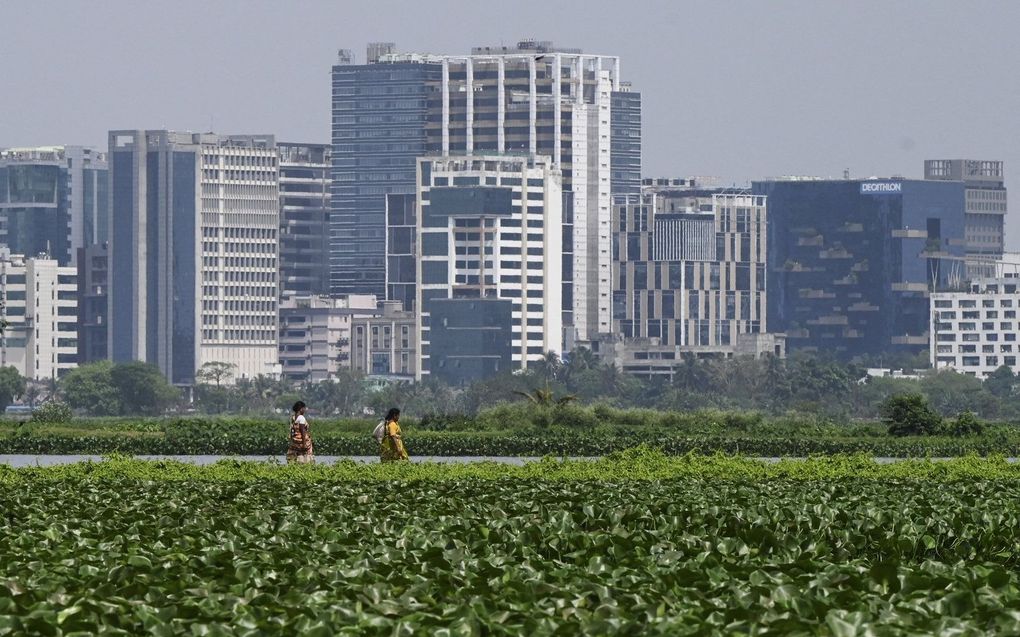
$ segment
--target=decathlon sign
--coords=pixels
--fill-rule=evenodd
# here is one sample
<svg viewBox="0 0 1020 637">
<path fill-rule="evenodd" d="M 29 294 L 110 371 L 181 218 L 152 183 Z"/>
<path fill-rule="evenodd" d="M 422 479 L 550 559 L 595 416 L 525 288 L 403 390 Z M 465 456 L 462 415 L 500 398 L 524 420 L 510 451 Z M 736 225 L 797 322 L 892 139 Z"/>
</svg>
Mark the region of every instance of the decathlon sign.
<svg viewBox="0 0 1020 637">
<path fill-rule="evenodd" d="M 865 182 L 860 184 L 860 194 L 897 194 L 902 192 L 902 182 Z"/>
</svg>

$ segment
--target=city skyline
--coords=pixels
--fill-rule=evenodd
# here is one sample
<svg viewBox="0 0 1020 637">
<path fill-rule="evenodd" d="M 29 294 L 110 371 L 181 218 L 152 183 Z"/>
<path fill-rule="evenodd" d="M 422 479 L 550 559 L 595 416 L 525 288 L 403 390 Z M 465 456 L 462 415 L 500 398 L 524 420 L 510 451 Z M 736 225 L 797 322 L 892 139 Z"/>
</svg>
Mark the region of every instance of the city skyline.
<svg viewBox="0 0 1020 637">
<path fill-rule="evenodd" d="M 339 48 L 352 48 L 361 62 L 369 41 L 393 41 L 399 50 L 467 54 L 473 46 L 508 44 L 530 37 L 593 53 L 620 55 L 624 75 L 643 95 L 644 174 L 649 177 L 711 175 L 729 184 L 789 174 L 841 177 L 846 168 L 853 177 L 888 176 L 922 177 L 924 159 L 975 157 L 1005 160 L 1007 186 L 1020 169 L 1020 150 L 1007 141 L 1020 137 L 1020 88 L 1007 79 L 1020 62 L 1020 48 L 1003 45 L 1020 22 L 1020 5 L 1000 2 L 965 8 L 948 2 L 817 6 L 786 2 L 763 5 L 586 4 L 584 13 L 573 6 L 526 2 L 491 25 L 491 7 L 451 1 L 425 6 L 378 2 L 369 7 L 314 3 L 294 7 L 264 3 L 176 3 L 172 9 L 115 2 L 102 5 L 65 4 L 59 12 L 21 2 L 0 25 L 0 62 L 5 68 L 7 94 L 18 96 L 9 116 L 0 121 L 0 147 L 81 144 L 103 149 L 107 131 L 127 127 L 272 134 L 284 142 L 329 143 L 329 71 Z M 1020 250 L 1020 219 L 1007 215 L 1007 249 Z M 459 15 L 467 28 L 444 29 L 449 15 Z M 251 38 L 267 24 L 274 25 L 269 38 Z"/>
</svg>

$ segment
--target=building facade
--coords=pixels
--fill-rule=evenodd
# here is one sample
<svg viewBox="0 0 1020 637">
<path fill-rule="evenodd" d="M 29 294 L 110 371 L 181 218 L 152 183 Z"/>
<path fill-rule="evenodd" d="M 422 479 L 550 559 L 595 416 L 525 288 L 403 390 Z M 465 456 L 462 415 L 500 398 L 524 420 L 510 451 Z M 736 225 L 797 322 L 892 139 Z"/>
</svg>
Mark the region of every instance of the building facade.
<svg viewBox="0 0 1020 637">
<path fill-rule="evenodd" d="M 416 246 L 416 221 L 417 195 L 386 195 L 386 299 L 401 302 L 403 308 L 409 311 L 414 311 L 416 294 Z"/>
<path fill-rule="evenodd" d="M 547 157 L 486 156 L 423 158 L 418 163 L 419 187 L 417 225 L 418 264 L 416 300 L 420 349 L 418 374 L 431 374 L 454 381 L 528 367 L 529 362 L 540 360 L 547 352 L 562 352 L 561 326 L 562 208 L 562 178 Z"/>
<path fill-rule="evenodd" d="M 427 94 L 441 78 L 441 65 L 416 62 L 355 65 L 350 51 L 341 51 L 339 62 L 332 70 L 332 168 L 329 269 L 331 294 L 373 294 L 381 298 L 385 295 L 385 204 L 387 194 L 415 194 L 415 160 L 426 153 Z M 376 60 L 384 47 L 369 54 Z"/>
<path fill-rule="evenodd" d="M 281 301 L 280 316 L 279 355 L 283 378 L 295 382 L 320 382 L 334 377 L 339 370 L 351 368 L 351 351 L 352 321 L 355 315 L 377 314 L 376 296 L 368 295 L 351 295 L 334 298 L 323 296 L 291 296 Z"/>
<path fill-rule="evenodd" d="M 108 174 L 105 154 L 78 145 L 34 148 L 15 148 L 0 150 L 0 244 L 8 247 L 12 253 L 30 255 L 47 254 L 61 265 L 76 265 L 78 248 L 107 241 L 108 221 Z"/>
<path fill-rule="evenodd" d="M 59 265 L 55 259 L 43 258 L 26 258 L 3 249 L 0 253 L 0 292 L 3 300 L 2 317 L 8 324 L 0 344 L 0 366 L 14 366 L 23 377 L 38 381 L 57 379 L 75 367 L 78 361 L 77 322 L 77 274 L 75 268 Z"/>
<path fill-rule="evenodd" d="M 78 307 L 78 352 L 80 365 L 108 359 L 109 353 L 109 320 L 108 316 L 109 266 L 109 255 L 108 244 L 93 245 L 79 249 L 77 261 Z"/>
<path fill-rule="evenodd" d="M 282 142 L 277 145 L 279 157 L 280 217 L 279 251 L 281 297 L 329 294 L 329 230 L 331 170 L 330 146 L 325 144 L 299 144 Z"/>
<path fill-rule="evenodd" d="M 273 136 L 224 136 L 171 131 L 110 131 L 109 146 L 112 197 L 109 288 L 110 351 L 113 361 L 139 360 L 154 363 L 175 384 L 192 385 L 197 368 L 210 361 L 235 365 L 235 378 L 275 373 L 277 364 L 277 328 L 279 205 L 278 154 Z"/>
<path fill-rule="evenodd" d="M 989 277 L 994 275 L 994 261 L 1002 258 L 1004 251 L 1004 229 L 1007 210 L 1007 193 L 1004 182 L 1003 161 L 969 160 L 950 160 L 926 160 L 924 164 L 924 175 L 926 180 L 963 181 L 965 185 L 965 233 L 968 277 Z"/>
<path fill-rule="evenodd" d="M 351 369 L 372 377 L 389 377 L 407 380 L 417 377 L 417 355 L 418 349 L 415 314 L 402 308 L 399 302 L 393 301 L 378 302 L 377 311 L 373 313 L 359 313 L 352 318 Z"/>
<path fill-rule="evenodd" d="M 636 190 L 640 173 L 640 95 L 620 80 L 620 58 L 555 47 L 549 42 L 523 41 L 512 47 L 479 47 L 467 55 L 431 55 L 395 52 L 392 43 L 376 51 L 378 63 L 359 66 L 338 65 L 334 70 L 334 178 L 352 182 L 334 184 L 334 212 L 350 211 L 334 220 L 334 280 L 370 276 L 377 252 L 381 270 L 383 247 L 346 229 L 360 223 L 369 229 L 382 217 L 385 194 L 403 194 L 414 179 L 406 168 L 409 157 L 432 155 L 530 154 L 548 156 L 562 175 L 564 241 L 561 290 L 564 342 L 584 341 L 610 328 L 610 227 L 613 187 L 625 194 Z M 378 292 L 370 285 L 358 287 L 334 283 L 335 291 Z M 384 100 L 351 97 L 370 91 L 392 96 Z M 396 116 L 389 111 L 404 102 L 409 110 Z M 351 196 L 350 205 L 338 197 L 345 192 Z M 424 108 L 419 110 L 415 97 L 422 97 Z"/>
<path fill-rule="evenodd" d="M 929 350 L 932 367 L 936 369 L 948 368 L 983 379 L 1000 366 L 1007 366 L 1015 373 L 1019 372 L 1020 343 L 1017 339 L 1020 332 L 1020 323 L 1017 319 L 1017 312 L 1020 307 L 1020 279 L 1014 276 L 1009 278 L 993 278 L 973 280 L 965 291 L 938 292 L 932 294 L 930 320 L 931 343 Z"/>
<path fill-rule="evenodd" d="M 739 335 L 767 332 L 766 258 L 767 238 L 766 197 L 743 190 L 714 190 L 680 189 L 651 192 L 614 206 L 614 282 L 613 299 L 614 317 L 612 334 L 628 339 L 653 339 L 656 345 L 692 351 L 699 349 L 731 353 L 736 350 Z"/>
<path fill-rule="evenodd" d="M 768 196 L 768 247 L 769 279 L 768 322 L 770 330 L 786 333 L 789 350 L 823 351 L 845 359 L 861 356 L 877 356 L 893 351 L 912 353 L 927 350 L 929 339 L 929 294 L 961 280 L 966 247 L 964 183 L 896 179 L 874 180 L 822 180 L 809 179 L 754 182 L 753 194 Z"/>
</svg>

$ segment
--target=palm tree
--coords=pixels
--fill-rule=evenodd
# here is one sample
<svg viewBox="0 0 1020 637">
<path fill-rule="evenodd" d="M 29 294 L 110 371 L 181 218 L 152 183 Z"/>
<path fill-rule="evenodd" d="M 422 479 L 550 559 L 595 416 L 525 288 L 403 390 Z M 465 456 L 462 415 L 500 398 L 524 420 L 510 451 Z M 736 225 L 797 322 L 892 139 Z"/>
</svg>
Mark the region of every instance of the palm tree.
<svg viewBox="0 0 1020 637">
<path fill-rule="evenodd" d="M 599 362 L 594 353 L 589 348 L 580 347 L 569 354 L 563 369 L 565 378 L 569 380 L 576 379 L 578 375 L 585 371 L 593 369 L 597 367 Z"/>
<path fill-rule="evenodd" d="M 542 378 L 548 383 L 556 377 L 563 367 L 562 362 L 558 354 L 552 351 L 548 351 L 543 356 L 543 358 L 531 364 L 537 375 Z"/>
<path fill-rule="evenodd" d="M 706 385 L 707 375 L 703 365 L 692 352 L 683 352 L 681 355 L 681 363 L 676 367 L 673 378 L 674 386 L 678 389 L 690 392 L 703 389 Z"/>
<path fill-rule="evenodd" d="M 530 392 L 523 391 L 515 391 L 514 394 L 518 395 L 528 400 L 535 405 L 544 406 L 563 406 L 577 399 L 575 395 L 565 395 L 557 398 L 547 382 L 545 387 L 536 389 Z"/>
</svg>

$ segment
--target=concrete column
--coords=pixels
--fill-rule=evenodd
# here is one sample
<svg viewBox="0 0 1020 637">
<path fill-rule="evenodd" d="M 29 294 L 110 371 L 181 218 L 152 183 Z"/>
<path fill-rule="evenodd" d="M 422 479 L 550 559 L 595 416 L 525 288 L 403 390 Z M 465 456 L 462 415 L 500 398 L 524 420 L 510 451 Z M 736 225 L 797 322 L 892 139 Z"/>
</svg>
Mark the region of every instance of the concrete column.
<svg viewBox="0 0 1020 637">
<path fill-rule="evenodd" d="M 449 68 L 449 58 L 444 58 L 442 64 L 442 151 L 444 155 L 449 154 L 450 141 L 449 126 L 450 121 Z"/>
<path fill-rule="evenodd" d="M 561 146 L 562 138 L 561 115 L 561 72 L 562 64 L 561 57 L 558 53 L 554 58 L 553 83 L 554 119 L 554 145 L 553 156 L 554 168 L 561 168 Z"/>
<path fill-rule="evenodd" d="M 505 114 L 506 110 L 505 103 L 505 58 L 501 56 L 497 58 L 498 62 L 497 98 L 498 102 L 497 109 L 497 148 L 500 153 L 505 152 Z"/>
<path fill-rule="evenodd" d="M 537 151 L 537 129 L 536 125 L 537 113 L 537 97 L 536 74 L 536 60 L 532 55 L 529 59 L 529 152 L 534 155 Z"/>
<path fill-rule="evenodd" d="M 473 151 L 473 121 L 474 111 L 473 66 L 473 58 L 469 57 L 465 60 L 466 72 L 466 82 L 465 86 L 466 94 L 466 151 L 469 156 Z"/>
</svg>

